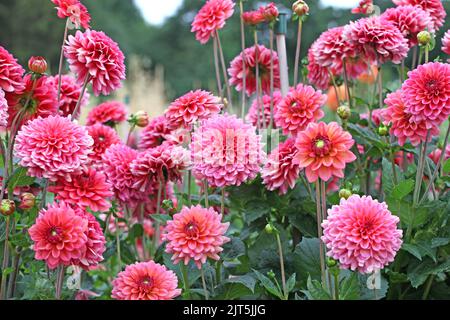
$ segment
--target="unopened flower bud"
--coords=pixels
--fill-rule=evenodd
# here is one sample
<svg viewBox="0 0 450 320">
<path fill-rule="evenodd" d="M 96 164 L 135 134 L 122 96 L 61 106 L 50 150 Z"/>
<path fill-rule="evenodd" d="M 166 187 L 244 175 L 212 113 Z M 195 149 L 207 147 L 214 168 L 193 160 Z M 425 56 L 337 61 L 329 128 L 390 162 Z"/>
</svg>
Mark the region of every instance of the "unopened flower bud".
<svg viewBox="0 0 450 320">
<path fill-rule="evenodd" d="M 337 265 L 337 261 L 329 257 L 327 259 L 327 266 L 330 268 L 332 268 L 336 266 Z"/>
<path fill-rule="evenodd" d="M 267 224 L 265 227 L 265 229 L 266 233 L 271 234 L 274 232 L 274 228 L 271 224 Z"/>
<path fill-rule="evenodd" d="M 276 276 L 274 272 L 273 271 L 272 269 L 271 271 L 267 272 L 267 276 L 271 279 L 274 279 Z"/>
<path fill-rule="evenodd" d="M 431 41 L 431 37 L 432 37 L 430 32 L 426 31 L 421 31 L 423 32 L 418 33 L 417 38 L 419 45 L 424 46 L 429 45 Z"/>
<path fill-rule="evenodd" d="M 135 115 L 136 122 L 136 126 L 143 128 L 149 125 L 149 117 L 147 112 L 143 111 L 138 111 Z"/>
<path fill-rule="evenodd" d="M 390 133 L 389 132 L 388 128 L 384 125 L 383 124 L 378 128 L 378 132 L 380 136 L 386 136 Z"/>
<path fill-rule="evenodd" d="M 167 199 L 162 202 L 162 208 L 165 210 L 169 210 L 169 211 L 173 209 L 174 208 L 174 204 L 172 200 L 168 199 Z"/>
<path fill-rule="evenodd" d="M 347 105 L 342 105 L 337 109 L 337 113 L 339 117 L 343 120 L 347 120 L 349 119 L 351 115 L 351 111 L 349 106 Z"/>
<path fill-rule="evenodd" d="M 13 200 L 5 199 L 1 201 L 0 208 L 0 213 L 4 216 L 11 216 L 15 211 L 15 204 Z"/>
<path fill-rule="evenodd" d="M 36 198 L 32 193 L 23 193 L 20 197 L 21 201 L 19 207 L 20 208 L 24 210 L 28 210 L 34 207 Z"/>
<path fill-rule="evenodd" d="M 352 192 L 351 190 L 347 189 L 341 189 L 339 192 L 339 197 L 342 198 L 347 199 L 351 197 L 353 193 Z"/>
<path fill-rule="evenodd" d="M 299 0 L 295 2 L 292 7 L 293 12 L 299 17 L 302 17 L 308 14 L 309 12 L 309 7 L 306 3 L 306 2 L 302 0 Z"/>
<path fill-rule="evenodd" d="M 48 65 L 47 62 L 44 57 L 38 56 L 36 57 L 34 56 L 30 58 L 28 62 L 28 66 L 30 71 L 36 74 L 44 74 L 47 70 Z"/>
</svg>

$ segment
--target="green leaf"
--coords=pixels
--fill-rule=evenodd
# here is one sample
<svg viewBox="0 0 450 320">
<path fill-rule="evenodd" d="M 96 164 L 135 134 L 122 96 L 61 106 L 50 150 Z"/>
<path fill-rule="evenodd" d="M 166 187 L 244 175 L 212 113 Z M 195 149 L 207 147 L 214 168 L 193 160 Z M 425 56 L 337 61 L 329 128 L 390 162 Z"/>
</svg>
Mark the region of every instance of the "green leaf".
<svg viewBox="0 0 450 320">
<path fill-rule="evenodd" d="M 8 180 L 8 190 L 12 190 L 17 187 L 22 187 L 29 186 L 33 184 L 36 178 L 27 176 L 27 169 L 23 167 L 20 167 L 16 169 L 12 175 Z"/>
<path fill-rule="evenodd" d="M 236 259 L 246 254 L 246 248 L 244 242 L 240 239 L 236 237 L 231 237 L 231 241 L 224 245 L 223 247 L 223 251 L 221 255 L 221 257 L 224 261 L 228 261 Z"/>
<path fill-rule="evenodd" d="M 447 159 L 444 164 L 443 169 L 444 173 L 446 174 L 450 173 L 450 159 Z"/>
<path fill-rule="evenodd" d="M 443 272 L 450 272 L 450 259 L 448 259 L 444 262 L 438 265 L 434 263 L 429 259 L 425 260 L 427 261 L 422 262 L 418 262 L 414 264 L 410 264 L 408 270 L 407 274 L 412 286 L 415 288 L 417 288 L 423 284 L 427 279 L 429 275 L 436 275 Z"/>
<path fill-rule="evenodd" d="M 392 197 L 393 198 L 397 200 L 401 200 L 413 191 L 415 183 L 413 179 L 409 179 L 401 182 L 396 186 L 394 188 L 391 195 Z"/>
<path fill-rule="evenodd" d="M 249 224 L 261 218 L 269 215 L 270 211 L 270 207 L 265 203 L 260 200 L 255 200 L 247 203 L 245 212 L 246 222 Z"/>
<path fill-rule="evenodd" d="M 256 283 L 256 279 L 250 274 L 245 274 L 247 275 L 235 276 L 229 276 L 231 277 L 224 282 L 229 283 L 238 283 L 243 285 L 247 288 L 253 293 L 254 293 Z"/>
<path fill-rule="evenodd" d="M 340 300 L 355 300 L 359 299 L 360 294 L 359 285 L 358 275 L 353 272 L 341 282 L 340 287 L 339 294 Z"/>
<path fill-rule="evenodd" d="M 277 297 L 282 300 L 283 299 L 283 295 L 281 291 L 278 288 L 269 278 L 257 271 L 258 270 L 253 269 L 253 271 L 256 275 L 259 280 L 265 289 L 271 294 Z"/>
<path fill-rule="evenodd" d="M 308 277 L 307 284 L 307 291 L 302 291 L 308 298 L 310 300 L 331 300 L 332 298 L 327 290 L 325 290 L 320 282 L 316 280 L 312 280 L 311 277 Z"/>
<path fill-rule="evenodd" d="M 427 256 L 433 259 L 434 262 L 437 262 L 436 252 L 437 252 L 436 248 L 433 248 L 432 245 L 431 241 L 422 241 L 417 243 L 411 244 L 403 244 L 402 249 L 403 249 L 413 255 L 421 261 L 423 257 Z"/>
<path fill-rule="evenodd" d="M 287 289 L 288 293 L 292 292 L 295 287 L 296 283 L 296 274 L 294 274 L 296 273 L 292 274 L 290 278 L 288 280 L 286 284 Z"/>
<path fill-rule="evenodd" d="M 166 225 L 168 221 L 171 221 L 172 219 L 173 218 L 169 215 L 165 214 L 152 214 L 151 217 L 154 220 L 160 223 L 162 224 L 160 225 Z"/>
<path fill-rule="evenodd" d="M 135 224 L 130 230 L 128 234 L 128 238 L 132 244 L 133 243 L 135 239 L 143 236 L 144 230 L 142 225 L 140 224 Z"/>
<path fill-rule="evenodd" d="M 306 279 L 310 276 L 312 279 L 320 279 L 321 275 L 320 258 L 320 252 L 319 247 L 320 243 L 318 238 L 304 238 L 299 245 L 295 248 L 294 255 L 294 266 L 297 273 L 301 279 Z"/>
</svg>

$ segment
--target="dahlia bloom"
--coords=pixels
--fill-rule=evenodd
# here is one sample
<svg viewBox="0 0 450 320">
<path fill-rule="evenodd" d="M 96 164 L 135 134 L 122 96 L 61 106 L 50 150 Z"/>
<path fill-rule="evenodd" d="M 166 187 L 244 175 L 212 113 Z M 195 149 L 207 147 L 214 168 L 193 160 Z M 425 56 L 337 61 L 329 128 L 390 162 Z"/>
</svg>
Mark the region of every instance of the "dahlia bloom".
<svg viewBox="0 0 450 320">
<path fill-rule="evenodd" d="M 89 208 L 94 212 L 107 212 L 112 205 L 106 199 L 113 196 L 112 187 L 106 180 L 104 173 L 97 171 L 91 167 L 91 168 L 84 170 L 82 174 L 71 175 L 71 183 L 64 179 L 58 180 L 55 185 L 50 187 L 49 191 L 56 194 L 56 199 L 72 205 L 81 207 L 86 209 Z"/>
<path fill-rule="evenodd" d="M 90 111 L 87 117 L 87 125 L 90 126 L 98 123 L 107 125 L 114 126 L 123 122 L 127 121 L 127 112 L 126 107 L 123 103 L 116 101 L 106 102 L 102 103 L 94 108 Z"/>
<path fill-rule="evenodd" d="M 334 206 L 328 210 L 328 218 L 322 224 L 324 231 L 324 235 L 322 239 L 329 250 L 327 255 L 340 262 L 341 268 L 346 269 L 356 270 L 364 274 L 370 273 L 382 269 L 394 260 L 396 254 L 402 244 L 402 230 L 396 228 L 400 220 L 389 211 L 386 203 L 380 203 L 369 196 L 365 196 L 353 195 L 347 200 L 341 198 L 340 205 Z"/>
<path fill-rule="evenodd" d="M 327 181 L 334 177 L 343 178 L 346 164 L 355 161 L 356 157 L 350 150 L 354 144 L 354 141 L 349 133 L 345 131 L 335 122 L 328 124 L 322 122 L 320 123 L 310 123 L 306 129 L 298 134 L 296 142 L 297 152 L 292 163 L 297 164 L 302 168 L 305 168 L 306 177 L 310 183 L 316 182 L 320 177 L 323 181 Z"/>
<path fill-rule="evenodd" d="M 7 93 L 10 92 L 19 92 L 24 90 L 25 86 L 23 79 L 23 75 L 25 71 L 19 63 L 18 65 L 17 59 L 4 48 L 0 45 L 0 89 Z"/>
<path fill-rule="evenodd" d="M 219 113 L 223 107 L 220 101 L 220 98 L 213 95 L 209 92 L 202 90 L 198 90 L 194 91 L 191 91 L 176 100 L 170 105 L 165 113 L 165 117 L 168 119 L 169 125 L 175 128 L 182 127 L 190 128 L 196 122 L 210 117 Z"/>
<path fill-rule="evenodd" d="M 15 156 L 20 159 L 20 165 L 24 167 L 28 168 L 28 175 L 40 178 L 47 178 L 51 181 L 56 181 L 60 178 L 64 178 L 70 181 L 72 174 L 80 173 L 87 163 L 91 152 L 93 141 L 87 132 L 85 128 L 71 121 L 70 117 L 67 118 L 56 115 L 44 119 L 40 117 L 30 122 L 21 128 L 17 135 L 14 150 Z"/>
<path fill-rule="evenodd" d="M 261 126 L 266 128 L 269 127 L 271 120 L 271 105 L 272 97 L 269 95 L 264 95 L 259 102 L 255 99 L 252 104 L 250 108 L 246 117 L 246 122 L 251 124 L 256 127 L 258 123 L 258 115 L 259 117 L 259 122 Z M 279 104 L 282 99 L 281 91 L 275 91 L 273 95 L 273 111 L 275 115 Z M 276 124 L 273 124 L 273 128 L 276 128 Z"/>
<path fill-rule="evenodd" d="M 354 45 L 357 51 L 372 61 L 376 61 L 383 63 L 390 61 L 397 64 L 407 57 L 407 54 L 409 49 L 408 42 L 397 27 L 391 23 L 383 20 L 377 16 L 360 19 L 345 26 L 343 36 L 350 44 Z"/>
<path fill-rule="evenodd" d="M 425 121 L 412 121 L 412 115 L 406 112 L 406 110 L 402 92 L 400 90 L 393 93 L 389 94 L 385 100 L 386 108 L 383 113 L 383 118 L 387 124 L 391 123 L 390 133 L 398 139 L 399 144 L 403 146 L 408 138 L 412 145 L 416 146 L 425 141 L 427 137 L 428 129 Z M 432 127 L 430 132 L 429 141 L 431 140 L 432 136 L 439 134 L 439 130 L 436 126 Z"/>
<path fill-rule="evenodd" d="M 428 157 L 437 165 L 439 161 L 442 154 L 442 149 L 438 148 L 437 148 L 432 152 L 430 153 Z M 450 145 L 447 145 L 444 157 L 444 162 L 450 159 Z"/>
<path fill-rule="evenodd" d="M 90 154 L 89 159 L 91 160 L 91 164 L 95 166 L 100 166 L 102 161 L 103 154 L 105 153 L 108 148 L 115 144 L 120 144 L 121 141 L 115 130 L 110 127 L 100 124 L 96 124 L 91 126 L 86 127 L 87 132 L 92 138 L 94 142 L 92 149 L 93 152 Z"/>
<path fill-rule="evenodd" d="M 244 77 L 243 72 L 244 56 L 245 58 L 246 84 L 246 92 L 249 97 L 256 92 L 256 64 L 259 64 L 261 86 L 262 88 L 262 93 L 266 94 L 270 94 L 270 80 L 271 58 L 272 56 L 273 58 L 274 89 L 280 89 L 280 75 L 278 55 L 276 51 L 271 52 L 271 50 L 262 45 L 258 45 L 245 49 L 245 51 L 237 56 L 231 63 L 230 67 L 228 70 L 230 77 L 230 85 L 235 86 L 237 91 L 241 91 L 243 88 L 243 79 Z"/>
<path fill-rule="evenodd" d="M 270 191 L 278 190 L 280 195 L 286 194 L 289 188 L 293 189 L 299 176 L 300 168 L 298 164 L 294 164 L 293 160 L 297 151 L 294 138 L 290 138 L 279 145 L 268 157 L 268 161 L 262 171 L 263 184 L 266 185 L 267 189 Z"/>
<path fill-rule="evenodd" d="M 82 90 L 81 86 L 77 83 L 75 78 L 71 76 L 67 75 L 62 75 L 61 82 L 61 87 L 59 109 L 59 113 L 63 116 L 67 116 L 72 115 L 74 111 L 80 96 Z M 85 92 L 82 98 L 80 106 L 76 115 L 72 116 L 77 119 L 80 117 L 81 109 L 87 105 L 89 101 L 89 93 Z M 59 76 L 50 77 L 50 81 L 53 85 L 56 91 L 58 91 L 59 83 Z"/>
<path fill-rule="evenodd" d="M 90 29 L 90 22 L 91 18 L 86 7 L 78 0 L 51 0 L 56 5 L 57 13 L 58 17 L 62 19 L 69 19 L 75 26 L 78 30 L 81 26 L 85 29 Z"/>
<path fill-rule="evenodd" d="M 5 94 L 3 90 L 1 88 L 0 90 L 0 127 L 7 127 L 8 125 L 9 114 L 8 113 L 8 104 L 6 99 L 5 98 Z"/>
<path fill-rule="evenodd" d="M 419 6 L 407 5 L 387 9 L 380 17 L 382 21 L 387 21 L 391 23 L 399 29 L 403 35 L 409 42 L 409 47 L 412 47 L 418 44 L 417 37 L 418 33 L 427 29 L 431 22 L 430 15 Z"/>
<path fill-rule="evenodd" d="M 222 215 L 218 213 L 212 208 L 206 209 L 198 205 L 190 208 L 184 207 L 181 212 L 173 216 L 173 220 L 168 222 L 164 232 L 164 240 L 167 240 L 166 253 L 173 254 L 172 259 L 176 265 L 181 261 L 186 265 L 192 260 L 200 270 L 209 257 L 214 260 L 220 260 L 219 254 L 223 251 L 222 246 L 231 240 L 228 237 L 224 236 L 229 227 L 229 223 L 222 223 Z"/>
<path fill-rule="evenodd" d="M 408 73 L 408 78 L 404 83 L 402 89 L 406 112 L 410 114 L 413 121 L 418 122 L 424 121 L 428 129 L 432 127 L 438 126 L 447 119 L 450 114 L 450 65 L 441 63 L 427 63 Z"/>
<path fill-rule="evenodd" d="M 200 10 L 194 19 L 192 26 L 191 32 L 196 33 L 196 39 L 202 44 L 206 44 L 211 37 L 215 37 L 216 32 L 224 27 L 227 19 L 228 19 L 233 15 L 235 3 L 230 0 L 208 0 L 205 4 Z"/>
<path fill-rule="evenodd" d="M 208 119 L 194 132 L 190 149 L 191 149 L 193 161 L 193 170 L 195 177 L 201 180 L 206 179 L 211 187 L 239 186 L 244 182 L 254 179 L 260 171 L 260 164 L 264 161 L 265 155 L 262 149 L 261 137 L 255 133 L 255 128 L 250 125 L 246 124 L 240 119 L 233 115 L 227 114 Z"/>
<path fill-rule="evenodd" d="M 373 13 L 374 11 L 374 9 L 373 0 L 361 0 L 358 6 L 350 11 L 354 14 L 360 14 L 369 15 Z"/>
<path fill-rule="evenodd" d="M 450 30 L 448 30 L 445 34 L 443 38 L 442 39 L 442 51 L 448 55 L 450 55 Z"/>
<path fill-rule="evenodd" d="M 242 18 L 245 24 L 251 26 L 256 26 L 262 23 L 266 20 L 263 14 L 264 13 L 259 10 L 256 10 L 252 11 L 247 11 L 242 14 Z"/>
<path fill-rule="evenodd" d="M 441 0 L 393 0 L 394 3 L 399 6 L 402 5 L 418 5 L 430 15 L 431 19 L 431 23 L 429 26 L 431 32 L 436 32 L 444 24 L 446 15 L 447 15 Z"/>
<path fill-rule="evenodd" d="M 164 116 L 161 116 L 154 118 L 150 121 L 149 125 L 144 128 L 140 134 L 140 139 L 138 145 L 139 150 L 145 150 L 159 146 L 167 140 L 168 135 L 170 135 L 172 131 L 172 128 L 170 128 L 167 118 Z"/>
<path fill-rule="evenodd" d="M 275 120 L 277 127 L 282 128 L 285 135 L 291 135 L 295 136 L 300 132 L 306 129 L 309 123 L 317 121 L 324 117 L 324 113 L 321 109 L 327 101 L 327 96 L 323 95 L 321 91 L 316 91 L 313 87 L 300 84 L 295 88 L 291 88 L 287 96 L 282 99 L 278 106 L 275 116 Z"/>
<path fill-rule="evenodd" d="M 172 300 L 181 294 L 181 289 L 177 289 L 178 285 L 178 280 L 174 272 L 168 269 L 164 266 L 156 263 L 153 260 L 148 262 L 142 262 L 127 266 L 124 271 L 120 272 L 117 277 L 113 282 L 112 298 L 118 300 Z"/>
<path fill-rule="evenodd" d="M 325 67 L 319 65 L 315 59 L 314 53 L 318 44 L 317 39 L 310 48 L 308 52 L 308 63 L 307 67 L 308 73 L 308 79 L 309 83 L 313 85 L 317 88 L 322 90 L 326 90 L 329 86 L 331 79 L 329 70 Z"/>
<path fill-rule="evenodd" d="M 75 260 L 82 258 L 85 254 L 87 238 L 86 232 L 88 228 L 88 221 L 76 214 L 75 210 L 63 203 L 48 206 L 48 209 L 42 209 L 35 223 L 28 231 L 33 242 L 34 242 L 33 249 L 35 252 L 35 259 L 40 260 L 45 260 L 50 269 L 54 269 L 60 265 L 69 266 Z"/>
<path fill-rule="evenodd" d="M 70 66 L 70 70 L 77 75 L 78 83 L 83 85 L 86 80 L 92 83 L 93 92 L 97 97 L 101 94 L 108 95 L 115 90 L 121 87 L 121 82 L 126 78 L 124 62 L 125 58 L 117 43 L 103 33 L 92 30 L 87 30 L 83 33 L 78 30 L 75 36 L 70 35 L 64 48 L 64 53 Z"/>
</svg>

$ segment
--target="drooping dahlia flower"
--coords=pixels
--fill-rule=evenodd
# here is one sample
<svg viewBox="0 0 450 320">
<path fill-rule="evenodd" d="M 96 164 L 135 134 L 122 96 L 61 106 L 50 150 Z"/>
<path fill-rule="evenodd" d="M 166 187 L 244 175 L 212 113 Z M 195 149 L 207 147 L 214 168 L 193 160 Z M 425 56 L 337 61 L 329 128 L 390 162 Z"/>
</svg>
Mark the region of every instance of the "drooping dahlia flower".
<svg viewBox="0 0 450 320">
<path fill-rule="evenodd" d="M 209 92 L 202 90 L 197 90 L 195 91 L 191 91 L 174 101 L 168 108 L 165 114 L 170 126 L 174 128 L 183 127 L 190 128 L 196 122 L 210 117 L 219 113 L 223 107 L 220 98 L 213 95 Z"/>
<path fill-rule="evenodd" d="M 446 15 L 447 15 L 441 0 L 392 0 L 397 5 L 418 5 L 430 15 L 431 19 L 431 24 L 428 26 L 431 32 L 436 32 L 444 24 Z"/>
<path fill-rule="evenodd" d="M 355 8 L 350 11 L 354 14 L 360 14 L 369 15 L 373 13 L 374 11 L 374 9 L 373 0 L 361 0 L 359 3 L 358 7 Z"/>
<path fill-rule="evenodd" d="M 420 66 L 416 69 L 408 73 L 408 78 L 404 83 L 402 89 L 404 101 L 407 113 L 411 114 L 411 119 L 415 122 L 425 121 L 427 128 L 438 126 L 447 119 L 450 114 L 450 64 L 437 63 L 428 63 Z"/>
<path fill-rule="evenodd" d="M 80 96 L 82 90 L 81 86 L 77 83 L 75 78 L 71 76 L 67 75 L 62 75 L 61 82 L 61 94 L 59 106 L 59 113 L 63 116 L 67 116 L 72 115 L 74 111 Z M 81 113 L 81 109 L 87 105 L 89 101 L 89 93 L 86 91 L 83 96 L 80 106 L 76 115 L 73 115 L 74 118 L 78 119 Z M 49 78 L 56 91 L 58 91 L 59 83 L 59 76 Z"/>
<path fill-rule="evenodd" d="M 62 19 L 69 19 L 75 26 L 78 30 L 81 26 L 85 29 L 90 29 L 90 22 L 91 18 L 86 7 L 78 0 L 51 0 L 56 5 L 57 13 L 58 17 Z"/>
<path fill-rule="evenodd" d="M 254 10 L 252 11 L 247 11 L 242 14 L 242 18 L 245 24 L 251 26 L 256 26 L 260 24 L 265 22 L 266 19 L 265 18 L 262 11 L 260 10 Z"/>
<path fill-rule="evenodd" d="M 207 259 L 220 260 L 219 254 L 223 251 L 222 246 L 231 240 L 228 237 L 224 236 L 229 227 L 229 223 L 222 223 L 222 215 L 217 212 L 213 208 L 205 209 L 198 205 L 190 208 L 184 207 L 181 212 L 173 216 L 173 220 L 168 222 L 164 232 L 164 240 L 167 240 L 166 253 L 173 254 L 172 259 L 176 265 L 181 261 L 186 265 L 192 260 L 200 270 Z"/>
<path fill-rule="evenodd" d="M 275 116 L 275 120 L 277 127 L 282 128 L 285 135 L 291 135 L 296 136 L 301 131 L 305 130 L 309 123 L 317 121 L 324 117 L 324 113 L 321 109 L 327 101 L 327 96 L 320 91 L 316 91 L 313 87 L 301 84 L 294 88 L 291 88 L 287 96 L 282 99 L 279 104 Z"/>
<path fill-rule="evenodd" d="M 121 140 L 114 129 L 111 128 L 111 127 L 100 124 L 96 124 L 91 126 L 86 127 L 88 133 L 92 138 L 94 142 L 92 149 L 93 152 L 89 156 L 92 165 L 97 166 L 101 165 L 101 161 L 104 154 L 108 148 L 115 144 L 120 144 Z"/>
<path fill-rule="evenodd" d="M 297 151 L 294 138 L 290 138 L 279 145 L 268 157 L 268 161 L 262 171 L 263 182 L 269 191 L 279 190 L 278 191 L 280 195 L 286 194 L 289 188 L 293 189 L 299 176 L 300 168 L 298 164 L 294 164 L 293 160 Z"/>
<path fill-rule="evenodd" d="M 450 55 L 450 30 L 448 30 L 445 34 L 443 38 L 442 39 L 442 51 L 448 55 Z M 449 58 L 448 60 L 450 60 Z"/>
<path fill-rule="evenodd" d="M 346 164 L 355 161 L 356 157 L 350 150 L 354 144 L 354 141 L 349 133 L 345 131 L 335 122 L 328 124 L 322 122 L 320 123 L 310 123 L 305 131 L 300 132 L 297 136 L 296 145 L 298 149 L 293 162 L 303 168 L 305 168 L 306 177 L 310 183 L 316 182 L 319 178 L 326 182 L 333 177 L 343 178 Z"/>
<path fill-rule="evenodd" d="M 5 95 L 4 91 L 0 88 L 0 127 L 7 127 L 8 125 L 9 114 L 8 113 L 8 104 L 6 98 L 5 100 Z"/>
<path fill-rule="evenodd" d="M 28 169 L 28 175 L 40 178 L 47 178 L 51 181 L 56 181 L 60 178 L 64 178 L 70 181 L 72 174 L 80 173 L 88 162 L 94 140 L 89 135 L 84 127 L 72 122 L 70 118 L 63 117 L 56 115 L 44 119 L 39 117 L 21 128 L 17 135 L 14 150 L 15 156 L 20 159 L 20 165 Z"/>
<path fill-rule="evenodd" d="M 271 55 L 273 58 L 274 89 L 280 89 L 280 75 L 278 55 L 276 51 L 271 52 L 271 50 L 262 45 L 258 45 L 245 49 L 245 52 L 240 54 L 232 61 L 228 72 L 230 76 L 230 85 L 235 86 L 237 91 L 242 91 L 243 87 L 243 62 L 245 56 L 246 84 L 246 92 L 249 97 L 256 92 L 256 65 L 258 61 L 260 73 L 259 73 L 262 89 L 262 93 L 266 94 L 270 94 L 270 81 Z"/>
<path fill-rule="evenodd" d="M 385 100 L 387 107 L 383 112 L 383 118 L 386 122 L 386 124 L 391 124 L 390 133 L 396 137 L 397 137 L 399 144 L 403 146 L 408 138 L 412 145 L 416 146 L 422 142 L 425 142 L 427 137 L 428 129 L 425 121 L 412 121 L 412 115 L 407 112 L 403 98 L 402 90 L 400 90 L 393 93 L 389 94 Z M 439 130 L 435 125 L 430 129 L 429 142 L 433 136 L 439 134 Z"/>
<path fill-rule="evenodd" d="M 150 121 L 149 125 L 144 128 L 140 134 L 140 139 L 138 145 L 139 150 L 145 150 L 159 146 L 167 140 L 168 135 L 170 135 L 172 131 L 172 128 L 170 128 L 167 118 L 164 116 L 161 116 L 154 118 Z"/>
<path fill-rule="evenodd" d="M 202 44 L 206 44 L 211 37 L 215 37 L 216 32 L 224 27 L 227 19 L 228 19 L 233 15 L 235 3 L 230 0 L 208 0 L 195 17 L 193 22 L 191 32 L 196 33 L 196 39 Z"/>
<path fill-rule="evenodd" d="M 206 179 L 211 187 L 238 186 L 247 181 L 255 178 L 260 170 L 260 164 L 264 161 L 265 155 L 262 149 L 261 137 L 255 133 L 255 128 L 250 125 L 246 124 L 240 119 L 233 115 L 227 114 L 208 119 L 194 132 L 190 149 L 192 153 L 194 175 L 201 180 Z"/>
<path fill-rule="evenodd" d="M 310 48 L 308 52 L 308 63 L 307 67 L 308 73 L 308 79 L 309 83 L 313 85 L 317 88 L 322 90 L 326 90 L 330 84 L 331 78 L 329 70 L 325 67 L 319 65 L 315 59 L 314 54 L 318 45 L 317 39 Z"/>
<path fill-rule="evenodd" d="M 437 148 L 427 156 L 437 165 L 442 155 L 442 149 L 438 148 Z M 444 157 L 444 162 L 450 159 L 450 145 L 447 145 Z"/>
<path fill-rule="evenodd" d="M 407 39 L 402 34 L 398 28 L 391 23 L 383 20 L 377 16 L 360 19 L 345 26 L 343 36 L 350 44 L 354 45 L 357 51 L 372 61 L 376 61 L 383 63 L 390 61 L 397 64 L 407 57 L 407 55 L 409 48 Z"/>
<path fill-rule="evenodd" d="M 89 208 L 94 212 L 107 212 L 112 205 L 106 199 L 113 196 L 112 188 L 110 184 L 106 181 L 106 177 L 103 172 L 97 171 L 91 167 L 86 169 L 80 174 L 71 175 L 71 183 L 64 179 L 58 180 L 54 186 L 49 187 L 49 191 L 56 194 L 56 199 L 72 205 L 84 208 Z"/>
<path fill-rule="evenodd" d="M 363 274 L 370 273 L 382 269 L 394 260 L 396 254 L 402 244 L 402 230 L 396 228 L 400 218 L 393 215 L 388 209 L 386 203 L 380 203 L 369 196 L 352 195 L 348 200 L 341 199 L 340 205 L 334 206 L 328 210 L 328 218 L 322 224 L 324 231 L 324 235 L 322 239 L 329 250 L 327 255 L 340 262 L 341 268 L 346 269 L 356 270 Z"/>
<path fill-rule="evenodd" d="M 142 262 L 127 266 L 124 271 L 120 272 L 117 277 L 113 282 L 112 298 L 118 300 L 172 300 L 181 294 L 181 290 L 177 289 L 178 285 L 178 280 L 174 272 L 168 269 L 164 266 L 151 261 L 147 262 Z"/>
<path fill-rule="evenodd" d="M 4 48 L 0 45 L 0 87 L 5 93 L 16 92 L 20 92 L 24 90 L 25 86 L 23 79 L 23 75 L 25 72 L 21 65 L 18 64 L 17 59 Z"/>
<path fill-rule="evenodd" d="M 93 92 L 97 97 L 101 94 L 108 95 L 115 90 L 122 86 L 122 80 L 126 79 L 124 62 L 125 58 L 117 43 L 111 39 L 102 32 L 91 30 L 87 30 L 83 33 L 78 30 L 75 36 L 69 36 L 64 49 L 64 53 L 70 66 L 70 70 L 77 75 L 78 83 L 83 85 L 87 78 L 92 84 Z"/>
<path fill-rule="evenodd" d="M 87 117 L 87 126 L 93 125 L 98 123 L 108 125 L 114 127 L 114 126 L 123 122 L 127 120 L 127 112 L 126 107 L 123 103 L 116 101 L 106 102 L 102 103 L 94 108 L 90 111 Z"/>
<path fill-rule="evenodd" d="M 419 6 L 407 5 L 387 9 L 381 16 L 381 21 L 387 21 L 391 23 L 399 29 L 403 35 L 409 42 L 409 47 L 412 47 L 418 44 L 417 37 L 418 33 L 427 29 L 431 22 L 430 15 Z"/>
<path fill-rule="evenodd" d="M 269 95 L 264 95 L 258 104 L 258 102 L 255 98 L 250 108 L 246 117 L 246 121 L 256 127 L 258 123 L 258 116 L 259 118 L 259 123 L 262 125 L 260 126 L 265 128 L 269 127 L 271 120 L 271 105 L 272 97 Z M 282 99 L 281 91 L 275 91 L 273 95 L 273 111 L 275 115 L 279 104 Z M 273 128 L 276 128 L 276 124 L 273 122 Z M 259 110 L 257 109 L 259 105 Z"/>
<path fill-rule="evenodd" d="M 19 111 L 22 111 L 21 124 L 26 124 L 29 120 L 33 120 L 39 117 L 45 118 L 52 115 L 56 115 L 58 107 L 57 96 L 57 92 L 51 83 L 51 78 L 44 76 L 38 79 L 35 84 L 30 75 L 24 76 L 25 90 L 11 94 L 7 96 L 9 107 L 10 118 L 9 116 L 10 126 Z M 25 111 L 24 108 L 24 104 L 29 101 Z M 28 100 L 30 93 L 32 93 L 31 98 Z"/>
<path fill-rule="evenodd" d="M 33 242 L 34 242 L 33 249 L 35 252 L 35 259 L 40 260 L 45 260 L 50 269 L 54 269 L 60 265 L 67 266 L 71 264 L 75 260 L 82 258 L 85 254 L 87 238 L 86 232 L 88 228 L 88 221 L 84 218 L 77 215 L 74 209 L 63 203 L 50 205 L 47 209 L 42 209 L 35 223 L 28 231 Z"/>
</svg>

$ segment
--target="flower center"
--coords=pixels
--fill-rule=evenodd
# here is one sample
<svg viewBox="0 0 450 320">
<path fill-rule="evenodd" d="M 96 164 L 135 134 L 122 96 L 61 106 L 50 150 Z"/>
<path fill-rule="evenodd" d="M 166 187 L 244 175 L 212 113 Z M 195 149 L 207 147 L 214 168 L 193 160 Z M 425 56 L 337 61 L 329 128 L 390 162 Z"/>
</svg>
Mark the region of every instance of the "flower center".
<svg viewBox="0 0 450 320">
<path fill-rule="evenodd" d="M 103 136 L 99 136 L 98 139 L 100 142 L 104 142 L 105 141 L 105 137 Z"/>
<path fill-rule="evenodd" d="M 53 227 L 52 228 L 48 230 L 47 238 L 48 242 L 52 243 L 53 244 L 60 243 L 62 240 L 62 233 L 59 227 Z"/>
<path fill-rule="evenodd" d="M 197 223 L 194 221 L 192 221 L 186 225 L 185 230 L 186 234 L 189 238 L 194 239 L 198 238 L 199 230 Z"/>
<path fill-rule="evenodd" d="M 439 92 L 439 84 L 437 80 L 431 79 L 433 80 L 428 81 L 426 85 L 427 89 L 434 95 L 437 95 Z"/>
<path fill-rule="evenodd" d="M 154 281 L 152 277 L 148 276 L 146 276 L 140 280 L 139 285 L 140 290 L 141 290 L 147 293 L 151 292 L 152 288 L 153 290 Z"/>
<path fill-rule="evenodd" d="M 328 155 L 331 149 L 331 143 L 328 137 L 318 136 L 313 142 L 312 149 L 315 154 L 322 157 Z"/>
</svg>

